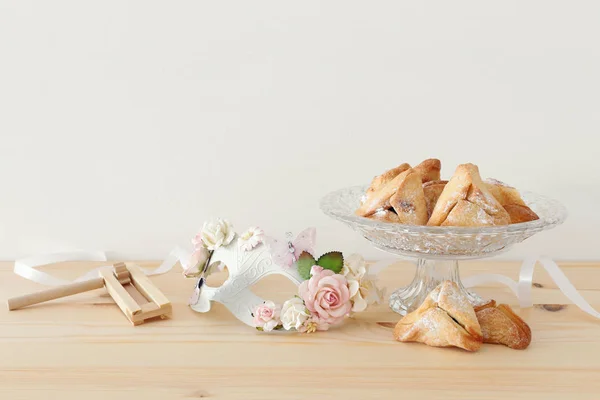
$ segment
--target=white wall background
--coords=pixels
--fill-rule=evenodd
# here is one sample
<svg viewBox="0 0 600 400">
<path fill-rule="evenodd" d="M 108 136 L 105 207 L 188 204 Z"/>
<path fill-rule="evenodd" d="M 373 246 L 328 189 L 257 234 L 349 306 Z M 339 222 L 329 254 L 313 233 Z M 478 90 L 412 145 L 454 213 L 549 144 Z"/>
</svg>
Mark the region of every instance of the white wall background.
<svg viewBox="0 0 600 400">
<path fill-rule="evenodd" d="M 318 199 L 332 189 L 368 182 L 376 173 L 404 161 L 416 163 L 430 155 L 442 159 L 448 177 L 459 162 L 478 163 L 483 174 L 562 200 L 571 213 L 566 225 L 534 237 L 503 256 L 511 259 L 542 252 L 560 259 L 600 259 L 600 168 L 596 160 L 600 147 L 600 1 L 432 1 L 428 2 L 300 1 L 178 1 L 0 1 L 0 258 L 7 259 L 44 252 L 76 248 L 109 250 L 116 257 L 154 259 L 163 257 L 174 245 L 186 243 L 208 216 L 227 216 L 240 230 L 256 223 L 275 235 L 316 225 L 321 249 L 357 250 L 369 257 L 382 257 L 354 232 L 320 213 Z"/>
</svg>

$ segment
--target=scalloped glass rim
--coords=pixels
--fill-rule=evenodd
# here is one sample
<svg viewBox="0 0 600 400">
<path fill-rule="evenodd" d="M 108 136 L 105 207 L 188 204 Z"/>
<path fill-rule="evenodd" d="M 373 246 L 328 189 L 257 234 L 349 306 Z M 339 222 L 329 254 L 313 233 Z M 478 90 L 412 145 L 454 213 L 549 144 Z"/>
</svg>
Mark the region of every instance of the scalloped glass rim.
<svg viewBox="0 0 600 400">
<path fill-rule="evenodd" d="M 322 211 L 333 218 L 339 220 L 359 232 L 377 248 L 384 251 L 411 257 L 446 259 L 472 259 L 492 256 L 504 251 L 543 230 L 549 229 L 562 223 L 566 218 L 567 212 L 564 206 L 557 201 L 544 196 L 529 192 L 521 193 L 524 200 L 538 215 L 540 220 L 500 226 L 480 227 L 462 227 L 416 226 L 382 222 L 354 215 L 367 186 L 354 186 L 337 190 L 326 195 L 321 201 Z"/>
<path fill-rule="evenodd" d="M 355 215 L 354 211 L 360 206 L 360 198 L 365 192 L 368 187 L 363 185 L 347 187 L 331 192 L 322 198 L 320 205 L 321 210 L 326 214 L 343 221 L 353 224 L 361 224 L 388 231 L 395 231 L 405 233 L 452 234 L 495 234 L 507 232 L 514 232 L 549 229 L 564 222 L 567 216 L 567 210 L 561 203 L 548 197 L 531 192 L 520 192 L 524 201 L 540 218 L 534 221 L 505 225 L 484 227 L 432 226 L 410 225 L 382 222 Z M 341 196 L 360 193 L 356 198 L 355 206 L 352 210 L 331 207 Z M 541 202 L 550 206 L 542 209 L 536 206 Z M 549 208 L 553 212 L 547 212 Z"/>
</svg>

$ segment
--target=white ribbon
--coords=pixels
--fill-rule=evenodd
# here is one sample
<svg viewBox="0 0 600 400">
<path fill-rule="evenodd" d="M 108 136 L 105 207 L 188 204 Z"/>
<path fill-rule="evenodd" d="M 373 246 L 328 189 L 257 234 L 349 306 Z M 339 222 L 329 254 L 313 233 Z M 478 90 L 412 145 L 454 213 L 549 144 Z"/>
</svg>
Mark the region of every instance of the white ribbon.
<svg viewBox="0 0 600 400">
<path fill-rule="evenodd" d="M 522 264 L 519 275 L 519 281 L 517 282 L 505 276 L 497 274 L 480 274 L 465 278 L 462 280 L 464 287 L 472 287 L 486 283 L 501 283 L 509 287 L 517 297 L 522 308 L 530 307 L 533 305 L 531 293 L 533 285 L 532 282 L 534 269 L 538 262 L 542 265 L 559 289 L 569 300 L 583 311 L 595 317 L 600 319 L 600 312 L 596 311 L 581 295 L 554 261 L 547 257 L 543 256 L 539 257 L 528 257 Z"/>
<path fill-rule="evenodd" d="M 600 319 L 600 312 L 596 311 L 581 295 L 554 261 L 544 255 L 540 257 L 529 257 L 525 259 L 520 269 L 518 282 L 506 276 L 498 274 L 480 274 L 467 277 L 462 280 L 463 285 L 468 288 L 490 283 L 500 283 L 508 287 L 515 295 L 519 301 L 520 307 L 527 308 L 533 306 L 532 298 L 533 274 L 538 261 L 541 264 L 561 291 L 569 300 L 583 311 L 595 317 Z M 369 269 L 372 274 L 376 275 L 385 268 L 399 261 L 397 260 L 390 259 L 379 261 L 371 265 Z"/>
<path fill-rule="evenodd" d="M 109 266 L 102 266 L 91 270 L 73 280 L 68 280 L 56 277 L 46 272 L 38 271 L 38 267 L 50 264 L 69 261 L 97 261 L 102 262 L 107 260 L 105 253 L 100 251 L 70 251 L 72 252 L 57 253 L 35 256 L 16 260 L 14 266 L 14 273 L 24 278 L 43 285 L 52 286 L 56 286 L 89 280 L 98 277 L 100 270 Z M 177 247 L 172 250 L 159 267 L 153 270 L 141 269 L 148 276 L 162 274 L 171 270 L 178 261 L 185 270 L 191 253 L 181 248 Z"/>
</svg>

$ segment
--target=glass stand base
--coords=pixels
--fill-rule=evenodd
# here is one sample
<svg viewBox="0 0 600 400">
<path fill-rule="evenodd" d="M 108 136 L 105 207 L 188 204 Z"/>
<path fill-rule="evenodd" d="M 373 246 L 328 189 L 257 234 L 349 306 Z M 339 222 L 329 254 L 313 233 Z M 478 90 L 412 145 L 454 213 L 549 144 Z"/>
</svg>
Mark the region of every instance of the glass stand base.
<svg viewBox="0 0 600 400">
<path fill-rule="evenodd" d="M 465 289 L 460 279 L 457 260 L 441 260 L 419 259 L 417 263 L 417 268 L 415 276 L 413 280 L 408 286 L 398 289 L 391 294 L 389 301 L 390 308 L 397 313 L 404 315 L 411 312 L 419 307 L 423 302 L 428 294 L 438 285 L 445 280 L 449 280 L 455 282 L 474 306 L 485 302 L 481 297 L 476 294 Z"/>
</svg>

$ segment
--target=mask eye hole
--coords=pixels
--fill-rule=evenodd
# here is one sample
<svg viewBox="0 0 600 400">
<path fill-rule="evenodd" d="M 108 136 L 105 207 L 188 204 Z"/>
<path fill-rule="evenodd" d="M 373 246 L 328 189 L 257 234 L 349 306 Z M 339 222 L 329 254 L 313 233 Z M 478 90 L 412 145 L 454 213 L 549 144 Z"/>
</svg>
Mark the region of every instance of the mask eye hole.
<svg viewBox="0 0 600 400">
<path fill-rule="evenodd" d="M 262 299 L 274 301 L 276 303 L 281 304 L 285 301 L 298 294 L 298 288 L 294 283 L 284 276 L 277 274 L 273 274 L 267 276 L 260 280 L 250 287 L 251 291 Z"/>
<path fill-rule="evenodd" d="M 227 267 L 223 262 L 217 261 L 210 264 L 209 270 L 211 271 L 210 275 L 206 279 L 206 284 L 207 286 L 216 288 L 222 286 L 225 281 L 229 278 L 229 272 Z"/>
</svg>

